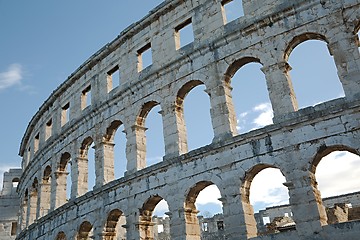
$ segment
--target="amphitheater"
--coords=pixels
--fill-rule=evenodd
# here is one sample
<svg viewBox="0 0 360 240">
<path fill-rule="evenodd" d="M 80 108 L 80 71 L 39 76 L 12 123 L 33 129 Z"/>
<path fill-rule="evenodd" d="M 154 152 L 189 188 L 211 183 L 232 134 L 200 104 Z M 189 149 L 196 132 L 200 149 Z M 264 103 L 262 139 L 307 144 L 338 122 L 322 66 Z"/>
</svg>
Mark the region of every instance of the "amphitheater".
<svg viewBox="0 0 360 240">
<path fill-rule="evenodd" d="M 157 204 L 164 199 L 169 207 L 170 238 L 174 240 L 199 240 L 201 235 L 195 202 L 200 191 L 214 183 L 220 191 L 223 208 L 223 239 L 330 239 L 339 240 L 360 239 L 360 220 L 330 223 L 315 178 L 316 168 L 323 157 L 335 151 L 346 151 L 360 155 L 360 60 L 358 34 L 360 23 L 360 0 L 242 0 L 244 15 L 232 21 L 227 21 L 225 7 L 233 0 L 166 0 L 142 19 L 121 32 L 119 36 L 94 54 L 75 71 L 48 98 L 31 119 L 22 140 L 19 153 L 22 158 L 22 171 L 17 188 L 20 208 L 18 216 L 16 239 L 98 239 L 155 239 L 152 214 Z M 294 48 L 307 40 L 319 40 L 326 43 L 335 63 L 345 96 L 299 110 L 289 72 L 288 58 Z M 247 63 L 261 63 L 274 115 L 273 124 L 242 134 L 237 133 L 231 82 L 233 75 Z M 296 227 L 288 231 L 264 235 L 259 233 L 249 196 L 252 179 L 265 168 L 278 168 L 286 179 L 285 185 L 289 193 L 289 204 Z M 204 85 L 211 105 L 209 109 L 214 137 L 211 144 L 188 152 L 188 147 L 183 104 L 187 94 L 200 85 Z M 165 153 L 161 162 L 148 166 L 146 159 L 146 134 L 145 122 L 149 112 L 160 105 L 162 118 Z M 114 136 L 121 126 L 126 134 L 126 175 L 118 179 L 114 177 Z M 88 150 L 93 144 L 95 151 L 95 188 L 88 191 Z M 193 27 L 194 41 L 186 46 L 181 46 L 180 31 L 188 25 Z M 152 65 L 143 66 L 143 55 L 150 50 L 152 55 Z M 71 199 L 66 198 L 67 174 L 71 174 Z M 118 87 L 113 76 L 117 71 L 124 77 Z M 71 163 L 71 172 L 66 171 Z"/>
</svg>

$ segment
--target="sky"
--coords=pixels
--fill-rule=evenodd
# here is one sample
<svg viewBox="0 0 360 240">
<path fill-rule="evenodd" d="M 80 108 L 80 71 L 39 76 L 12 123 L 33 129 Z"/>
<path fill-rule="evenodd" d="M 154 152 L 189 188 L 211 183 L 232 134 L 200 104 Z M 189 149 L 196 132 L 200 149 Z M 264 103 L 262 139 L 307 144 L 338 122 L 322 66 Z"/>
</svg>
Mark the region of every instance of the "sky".
<svg viewBox="0 0 360 240">
<path fill-rule="evenodd" d="M 21 159 L 18 155 L 19 146 L 23 135 L 30 120 L 42 104 L 59 85 L 85 61 L 107 43 L 111 41 L 129 25 L 145 16 L 150 10 L 162 2 L 161 0 L 142 0 L 120 1 L 112 0 L 100 1 L 96 0 L 56 1 L 46 0 L 24 1 L 20 3 L 16 1 L 0 0 L 0 106 L 2 111 L 0 121 L 0 149 L 1 153 L 0 164 L 0 182 L 3 172 L 12 167 L 20 167 Z M 293 69 L 290 73 L 300 108 L 317 104 L 344 95 L 337 76 L 333 60 L 329 54 L 325 43 L 318 41 L 309 41 L 296 47 L 290 57 L 289 62 Z M 262 65 L 255 63 L 246 65 L 238 71 L 232 79 L 233 99 L 238 120 L 238 132 L 243 133 L 272 123 L 272 112 L 264 76 L 260 69 Z M 208 97 L 204 91 L 204 87 L 198 86 L 185 98 L 185 118 L 187 126 L 189 150 L 209 144 L 213 137 L 209 111 L 210 105 Z M 341 171 L 353 173 L 341 177 L 347 184 L 346 191 L 359 190 L 359 184 L 353 179 L 360 174 L 359 161 L 356 156 L 339 152 L 328 157 L 329 165 L 324 167 L 324 172 L 320 171 L 322 162 L 317 173 L 319 185 L 323 196 L 336 195 L 344 190 L 344 185 L 335 185 L 332 176 L 338 176 L 340 169 L 334 167 L 338 161 L 348 162 Z M 251 198 L 255 211 L 266 206 L 282 204 L 287 202 L 287 192 L 282 184 L 285 180 L 279 172 L 269 169 L 256 176 L 252 185 Z M 147 160 L 149 165 L 159 162 L 164 154 L 161 117 L 158 113 L 159 107 L 151 111 L 146 121 L 148 149 Z M 221 211 L 221 203 L 216 199 L 221 196 L 215 186 L 211 186 L 199 195 L 197 205 L 202 214 L 209 212 L 214 213 Z M 115 142 L 118 149 L 114 157 L 119 160 L 116 166 L 116 177 L 122 177 L 125 167 L 124 163 L 125 137 L 119 130 Z M 242 11 L 240 3 L 236 0 L 236 4 L 227 10 L 229 21 Z M 265 179 L 269 186 L 265 191 L 263 184 Z M 90 189 L 94 181 L 89 179 Z"/>
</svg>

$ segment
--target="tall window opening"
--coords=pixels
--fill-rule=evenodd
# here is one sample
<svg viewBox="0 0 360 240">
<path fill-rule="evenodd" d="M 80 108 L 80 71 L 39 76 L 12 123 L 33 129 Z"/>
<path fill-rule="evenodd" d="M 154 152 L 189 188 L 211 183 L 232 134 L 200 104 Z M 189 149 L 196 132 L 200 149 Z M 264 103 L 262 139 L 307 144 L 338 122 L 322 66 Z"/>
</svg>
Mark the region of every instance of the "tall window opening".
<svg viewBox="0 0 360 240">
<path fill-rule="evenodd" d="M 267 88 L 265 75 L 261 70 L 262 66 L 259 62 L 259 60 L 254 58 L 247 58 L 239 60 L 232 65 L 229 70 L 229 79 L 232 89 L 232 98 L 237 120 L 237 126 L 236 126 L 238 133 L 243 133 L 272 124 L 273 112 Z"/>
<path fill-rule="evenodd" d="M 147 201 L 140 210 L 140 222 L 143 223 L 139 225 L 139 230 L 141 231 L 141 235 L 145 237 L 145 239 L 170 239 L 170 228 L 169 221 L 170 223 L 169 217 L 165 215 L 169 210 L 167 202 L 161 197 L 156 195 L 148 199 Z"/>
<path fill-rule="evenodd" d="M 222 202 L 218 199 L 221 199 L 221 195 L 219 189 L 212 182 L 204 181 L 198 183 L 190 189 L 186 199 L 185 206 L 188 210 L 185 214 L 186 227 L 190 227 L 185 231 L 189 232 L 198 237 L 202 236 L 205 239 L 211 238 L 218 239 L 224 239 L 224 231 L 225 227 L 223 221 Z M 195 228 L 192 230 L 189 228 Z"/>
<path fill-rule="evenodd" d="M 243 6 L 242 4 L 242 0 L 224 0 L 221 2 L 223 19 L 224 24 L 226 24 L 237 19 L 238 18 L 242 16 L 244 16 Z"/>
<path fill-rule="evenodd" d="M 177 106 L 177 114 L 178 122 L 181 123 L 179 131 L 180 136 L 187 144 L 188 151 L 210 144 L 214 136 L 211 119 L 210 110 L 210 100 L 209 96 L 205 91 L 205 85 L 200 81 L 191 81 L 186 84 L 179 90 L 176 104 Z"/>
<path fill-rule="evenodd" d="M 61 113 L 61 126 L 64 126 L 68 121 L 69 123 L 70 117 L 70 103 L 65 103 L 67 104 L 63 105 Z"/>
<path fill-rule="evenodd" d="M 327 149 L 321 153 L 315 161 L 314 166 L 316 181 L 318 184 L 317 188 L 321 193 L 322 203 L 325 208 L 328 220 L 328 224 L 338 223 L 356 220 L 360 219 L 359 215 L 357 214 L 360 210 L 360 204 L 357 200 L 360 194 L 360 184 L 358 180 L 358 177 L 360 173 L 360 158 L 357 152 L 354 151 L 345 147 L 336 147 Z"/>
<path fill-rule="evenodd" d="M 253 229 L 253 232 L 257 232 L 257 235 L 262 234 L 267 234 L 278 233 L 284 229 L 282 229 L 283 223 L 290 228 L 287 230 L 295 229 L 295 224 L 292 218 L 291 208 L 289 205 L 289 196 L 287 187 L 282 184 L 287 181 L 279 169 L 264 165 L 257 165 L 247 173 L 242 189 L 242 202 L 245 213 L 251 216 L 246 223 L 248 228 L 254 228 L 252 220 L 256 223 L 256 229 Z M 274 206 L 279 206 L 276 208 L 271 208 Z"/>
<path fill-rule="evenodd" d="M 82 110 L 83 110 L 91 105 L 91 85 L 89 85 L 89 86 L 85 88 L 82 92 L 81 101 L 81 106 Z"/>
<path fill-rule="evenodd" d="M 345 96 L 341 83 L 338 77 L 335 63 L 333 58 L 329 53 L 326 42 L 318 40 L 306 40 L 308 41 L 303 41 L 298 45 L 294 44 L 295 46 L 292 51 L 288 61 L 292 68 L 291 72 L 291 78 L 297 101 L 300 109 L 305 107 L 317 105 L 317 104 L 334 99 Z"/>
<path fill-rule="evenodd" d="M 109 92 L 116 88 L 120 85 L 121 77 L 120 73 L 119 66 L 116 66 L 107 73 L 107 88 L 108 92 Z"/>
<path fill-rule="evenodd" d="M 163 127 L 161 109 L 160 105 L 156 105 L 158 106 L 154 106 L 148 114 L 145 124 L 146 129 L 146 156 L 147 166 L 155 164 L 162 161 L 162 159 L 165 154 L 164 138 L 163 131 Z"/>
<path fill-rule="evenodd" d="M 190 18 L 175 28 L 175 40 L 176 50 L 177 50 L 193 42 L 194 40 L 194 36 L 192 23 L 192 19 Z"/>
<path fill-rule="evenodd" d="M 72 184 L 71 177 L 71 156 L 69 153 L 66 153 L 62 154 L 59 166 L 59 170 L 56 174 L 59 176 L 56 178 L 58 190 L 56 194 L 60 197 L 56 197 L 59 201 L 56 206 L 60 206 L 66 203 L 69 198 L 70 200 L 71 188 Z"/>
<path fill-rule="evenodd" d="M 137 51 L 138 61 L 138 72 L 140 72 L 144 69 L 152 65 L 152 54 L 151 43 L 149 43 Z"/>
<path fill-rule="evenodd" d="M 46 124 L 45 127 L 45 141 L 51 137 L 52 135 L 52 128 L 53 122 L 52 124 L 52 119 L 49 119 Z"/>
<path fill-rule="evenodd" d="M 104 230 L 107 237 L 106 239 L 109 240 L 125 240 L 126 238 L 126 219 L 122 212 L 118 209 L 115 209 L 109 212 Z"/>
<path fill-rule="evenodd" d="M 36 153 L 37 152 L 39 148 L 40 135 L 38 132 L 34 139 L 34 153 Z"/>
</svg>

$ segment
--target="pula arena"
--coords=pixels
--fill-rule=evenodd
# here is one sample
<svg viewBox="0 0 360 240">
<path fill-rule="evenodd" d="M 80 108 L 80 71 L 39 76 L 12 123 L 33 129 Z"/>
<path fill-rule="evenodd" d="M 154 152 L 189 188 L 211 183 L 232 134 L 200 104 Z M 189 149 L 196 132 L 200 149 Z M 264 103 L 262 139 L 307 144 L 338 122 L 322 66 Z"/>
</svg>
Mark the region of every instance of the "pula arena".
<svg viewBox="0 0 360 240">
<path fill-rule="evenodd" d="M 22 172 L 17 189 L 20 199 L 16 239 L 97 239 L 137 239 L 154 239 L 152 216 L 155 206 L 163 199 L 167 201 L 171 240 L 197 240 L 201 238 L 195 201 L 200 191 L 213 183 L 219 188 L 223 207 L 224 239 L 358 239 L 360 235 L 360 220 L 329 224 L 315 177 L 316 168 L 322 158 L 332 152 L 342 150 L 360 155 L 360 59 L 357 33 L 360 26 L 360 0 L 242 0 L 244 15 L 230 22 L 226 20 L 225 6 L 232 0 L 166 0 L 145 17 L 122 32 L 118 37 L 94 54 L 51 94 L 31 120 L 21 141 Z M 291 69 L 287 59 L 294 48 L 307 40 L 319 40 L 325 42 L 336 66 L 339 80 L 346 96 L 299 110 L 289 73 Z M 289 202 L 296 227 L 290 231 L 267 235 L 258 234 L 253 208 L 249 201 L 250 187 L 253 177 L 262 170 L 269 167 L 279 169 L 285 177 L 289 195 Z M 238 134 L 232 98 L 231 78 L 241 67 L 252 62 L 261 63 L 274 115 L 273 124 L 244 134 Z M 198 85 L 204 85 L 211 105 L 210 112 L 214 137 L 212 144 L 188 152 L 183 102 L 189 92 Z M 165 152 L 162 162 L 149 166 L 146 162 L 145 120 L 150 110 L 156 106 L 161 106 Z M 126 135 L 126 172 L 124 177 L 114 180 L 114 135 L 121 125 Z M 96 184 L 93 190 L 88 191 L 88 149 L 94 143 Z M 186 46 L 180 46 L 180 30 L 189 25 L 193 27 L 194 41 Z M 149 50 L 152 54 L 152 65 L 143 66 L 143 54 Z M 71 174 L 71 199 L 66 198 L 67 174 Z M 118 86 L 112 76 L 119 71 L 123 79 Z M 71 171 L 67 173 L 67 167 L 71 162 Z"/>
</svg>

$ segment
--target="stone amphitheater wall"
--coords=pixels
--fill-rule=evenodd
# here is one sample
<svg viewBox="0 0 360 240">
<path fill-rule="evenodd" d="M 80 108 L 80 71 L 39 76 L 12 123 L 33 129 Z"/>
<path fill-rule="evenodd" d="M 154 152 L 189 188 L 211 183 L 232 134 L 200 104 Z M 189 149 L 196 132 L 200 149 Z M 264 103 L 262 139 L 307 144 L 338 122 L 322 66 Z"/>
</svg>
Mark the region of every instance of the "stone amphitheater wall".
<svg viewBox="0 0 360 240">
<path fill-rule="evenodd" d="M 171 239 L 201 239 L 194 201 L 199 192 L 213 183 L 219 188 L 222 198 L 226 239 L 354 239 L 359 233 L 360 222 L 327 225 L 325 209 L 316 185 L 315 169 L 322 157 L 335 150 L 345 150 L 359 155 L 360 63 L 357 34 L 360 16 L 359 1 L 355 0 L 257 1 L 243 0 L 244 16 L 230 22 L 225 22 L 223 5 L 230 1 L 208 0 L 167 0 L 142 19 L 125 30 L 114 40 L 102 48 L 77 69 L 66 81 L 53 92 L 30 121 L 22 140 L 19 153 L 23 158 L 22 164 L 23 172 L 18 188 L 21 200 L 18 239 L 66 239 L 108 239 L 114 239 L 116 222 L 122 217 L 126 217 L 126 239 L 153 239 L 151 214 L 158 202 L 164 198 L 169 205 Z M 344 97 L 299 110 L 289 74 L 291 68 L 287 61 L 291 52 L 298 44 L 313 39 L 324 41 L 333 57 L 344 92 Z M 267 167 L 279 168 L 285 177 L 297 230 L 272 236 L 258 236 L 252 207 L 249 201 L 249 190 L 252 179 L 258 172 Z M 236 119 L 231 98 L 231 78 L 239 68 L 250 62 L 262 63 L 274 115 L 274 124 L 239 136 L 236 130 Z M 211 106 L 210 112 L 214 136 L 212 144 L 189 152 L 183 115 L 183 99 L 197 85 L 205 85 Z M 165 147 L 163 161 L 151 166 L 146 163 L 145 119 L 154 106 L 161 106 Z M 126 175 L 119 179 L 114 179 L 114 134 L 122 124 L 126 135 Z M 93 191 L 87 190 L 88 150 L 93 143 L 95 148 L 96 181 Z M 179 49 L 177 30 L 190 22 L 193 28 L 194 42 Z M 71 198 L 66 200 L 66 167 L 71 161 Z M 152 54 L 152 64 L 143 69 L 141 56 L 149 48 Z M 111 74 L 118 70 L 121 75 L 120 85 L 113 89 Z"/>
</svg>

